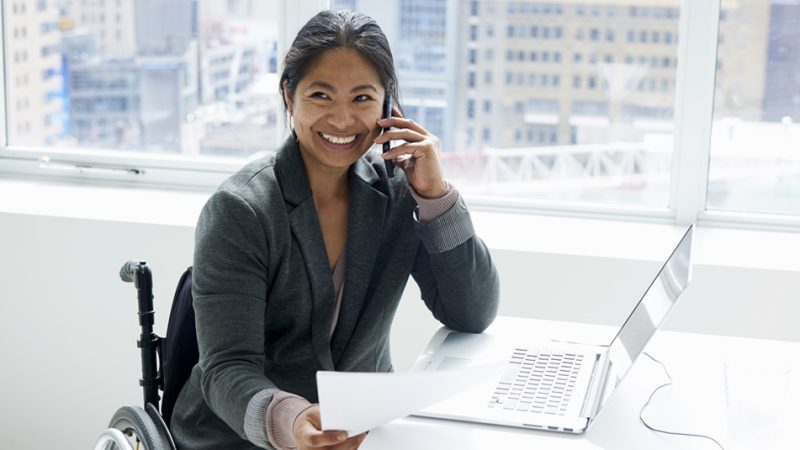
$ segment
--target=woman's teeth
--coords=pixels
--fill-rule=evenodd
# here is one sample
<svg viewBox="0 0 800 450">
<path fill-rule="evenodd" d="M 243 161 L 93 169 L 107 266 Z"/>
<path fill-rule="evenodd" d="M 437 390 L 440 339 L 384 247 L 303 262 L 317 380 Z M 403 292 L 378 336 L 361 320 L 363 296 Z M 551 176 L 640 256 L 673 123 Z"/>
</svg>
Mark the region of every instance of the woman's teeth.
<svg viewBox="0 0 800 450">
<path fill-rule="evenodd" d="M 357 135 L 345 136 L 335 136 L 323 133 L 321 133 L 322 137 L 331 142 L 335 144 L 343 145 L 348 144 L 354 141 Z"/>
</svg>

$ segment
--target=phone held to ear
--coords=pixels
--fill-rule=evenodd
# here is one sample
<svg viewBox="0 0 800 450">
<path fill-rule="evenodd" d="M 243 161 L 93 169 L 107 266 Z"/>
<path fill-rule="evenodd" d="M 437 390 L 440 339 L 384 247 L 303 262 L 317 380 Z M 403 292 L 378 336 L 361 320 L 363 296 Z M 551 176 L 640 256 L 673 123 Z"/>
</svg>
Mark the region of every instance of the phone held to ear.
<svg viewBox="0 0 800 450">
<path fill-rule="evenodd" d="M 392 105 L 391 96 L 387 93 L 383 106 L 383 113 L 382 118 L 390 118 L 392 115 Z M 394 173 L 395 165 L 394 160 L 389 159 L 385 160 L 384 159 L 386 170 L 388 177 L 393 177 Z M 383 153 L 387 153 L 391 149 L 390 140 L 382 144 L 383 148 L 382 149 Z M 389 131 L 389 128 L 384 128 L 383 132 Z"/>
</svg>

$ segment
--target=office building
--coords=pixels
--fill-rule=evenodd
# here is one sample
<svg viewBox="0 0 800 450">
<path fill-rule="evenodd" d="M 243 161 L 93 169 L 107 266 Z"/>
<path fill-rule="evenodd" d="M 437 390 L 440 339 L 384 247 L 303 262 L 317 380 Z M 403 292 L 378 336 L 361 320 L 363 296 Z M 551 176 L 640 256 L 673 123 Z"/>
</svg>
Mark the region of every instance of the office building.
<svg viewBox="0 0 800 450">
<path fill-rule="evenodd" d="M 207 155 L 247 157 L 259 152 L 272 151 L 278 141 L 278 116 L 283 113 L 278 87 L 277 70 L 277 21 L 275 15 L 277 2 L 261 0 L 234 0 L 227 2 L 204 2 L 200 5 L 198 20 L 200 49 L 200 106 L 191 113 L 185 127 L 193 138 L 185 142 L 185 151 Z"/>
<path fill-rule="evenodd" d="M 182 149 L 182 128 L 185 116 L 197 105 L 197 49 L 192 10 L 196 2 L 131 1 L 69 2 L 63 11 L 64 64 L 67 69 L 65 94 L 69 96 L 70 135 L 81 145 L 108 148 L 127 148 L 151 151 L 180 153 Z"/>
<path fill-rule="evenodd" d="M 770 57 L 768 50 L 771 32 L 770 1 L 743 1 L 725 0 L 721 5 L 719 27 L 714 118 L 734 117 L 746 121 L 756 122 L 762 120 L 765 92 L 768 88 L 766 76 Z"/>
<path fill-rule="evenodd" d="M 70 102 L 69 115 L 69 133 L 80 145 L 109 148 L 138 148 L 141 144 L 142 124 L 139 118 L 141 96 L 139 90 L 140 73 L 132 58 L 116 59 L 97 58 L 83 61 L 67 58 L 68 68 L 67 79 Z"/>
<path fill-rule="evenodd" d="M 769 42 L 763 110 L 763 121 L 778 121 L 800 123 L 800 24 L 797 19 L 800 15 L 800 0 L 784 0 L 778 1 L 772 0 L 770 8 Z"/>
<path fill-rule="evenodd" d="M 454 139 L 454 110 L 447 105 L 453 105 L 457 96 L 455 81 L 458 62 L 456 37 L 459 0 L 392 0 L 383 2 L 347 0 L 334 0 L 330 6 L 334 9 L 353 9 L 365 13 L 376 20 L 390 40 L 401 91 L 401 101 L 406 116 L 424 125 L 428 131 L 440 138 L 444 152 L 452 150 Z"/>
<path fill-rule="evenodd" d="M 13 145 L 47 145 L 57 143 L 64 130 L 64 122 L 63 69 L 59 44 L 58 10 L 45 1 L 30 2 L 26 1 L 9 1 L 3 3 L 6 26 L 4 40 L 7 40 L 5 65 L 7 86 L 5 92 L 8 109 L 6 116 L 9 143 Z"/>
<path fill-rule="evenodd" d="M 133 0 L 110 0 L 106 1 L 65 0 L 60 3 L 62 10 L 66 13 L 63 18 L 65 22 L 65 28 L 72 29 L 78 28 L 87 30 L 93 35 L 95 42 L 95 50 L 98 54 L 119 57 L 130 57 L 136 53 L 136 38 L 134 26 L 135 13 Z"/>
<path fill-rule="evenodd" d="M 639 142 L 646 133 L 671 133 L 675 90 L 680 2 L 673 0 L 639 0 L 635 1 L 612 1 L 596 4 L 569 1 L 555 2 L 496 2 L 468 1 L 460 12 L 459 56 L 462 65 L 459 71 L 456 132 L 461 138 L 458 148 L 477 149 L 485 147 L 521 147 L 626 141 Z M 755 49 L 766 45 L 769 26 L 769 2 L 722 2 L 716 108 L 718 114 L 739 113 L 743 98 L 760 106 L 765 86 L 766 53 Z M 741 55 L 747 55 L 747 61 L 741 61 Z"/>
</svg>

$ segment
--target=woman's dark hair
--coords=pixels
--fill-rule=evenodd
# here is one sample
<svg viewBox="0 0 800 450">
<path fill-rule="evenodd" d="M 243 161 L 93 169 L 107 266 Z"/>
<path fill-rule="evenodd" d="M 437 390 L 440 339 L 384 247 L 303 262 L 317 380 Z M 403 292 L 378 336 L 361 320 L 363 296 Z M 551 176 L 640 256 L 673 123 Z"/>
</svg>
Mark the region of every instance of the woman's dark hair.
<svg viewBox="0 0 800 450">
<path fill-rule="evenodd" d="M 288 108 L 284 94 L 293 99 L 299 81 L 304 77 L 310 67 L 324 52 L 334 49 L 354 49 L 369 61 L 378 74 L 381 82 L 386 90 L 386 95 L 390 95 L 394 104 L 399 106 L 398 84 L 392 55 L 387 38 L 375 20 L 361 13 L 347 10 L 325 10 L 318 13 L 307 22 L 298 33 L 285 57 L 279 88 L 285 107 Z"/>
</svg>

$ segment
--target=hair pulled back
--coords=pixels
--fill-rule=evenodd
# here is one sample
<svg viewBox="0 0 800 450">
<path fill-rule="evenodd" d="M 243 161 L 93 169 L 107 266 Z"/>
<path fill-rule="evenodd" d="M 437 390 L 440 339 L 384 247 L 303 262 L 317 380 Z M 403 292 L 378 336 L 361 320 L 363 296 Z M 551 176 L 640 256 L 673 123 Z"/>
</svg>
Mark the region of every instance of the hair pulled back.
<svg viewBox="0 0 800 450">
<path fill-rule="evenodd" d="M 387 38 L 375 20 L 361 13 L 347 10 L 325 10 L 318 13 L 307 22 L 298 33 L 285 57 L 279 87 L 286 108 L 286 97 L 293 98 L 299 81 L 303 79 L 310 67 L 328 50 L 341 49 L 354 49 L 369 61 L 377 73 L 388 95 L 395 104 L 399 104 L 398 84 L 392 55 Z"/>
</svg>

